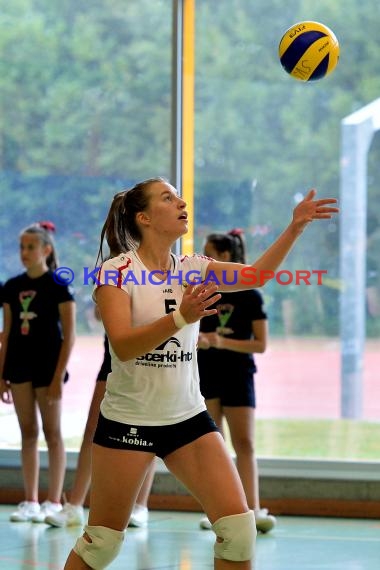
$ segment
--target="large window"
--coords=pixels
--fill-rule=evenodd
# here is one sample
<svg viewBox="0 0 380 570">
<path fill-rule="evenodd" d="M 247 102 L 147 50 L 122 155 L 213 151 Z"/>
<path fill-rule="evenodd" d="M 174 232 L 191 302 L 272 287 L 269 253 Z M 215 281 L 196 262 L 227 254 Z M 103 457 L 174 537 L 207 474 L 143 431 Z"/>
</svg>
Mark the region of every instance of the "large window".
<svg viewBox="0 0 380 570">
<path fill-rule="evenodd" d="M 380 11 L 379 5 L 373 0 L 364 3 L 322 0 L 316 3 L 301 0 L 261 2 L 245 0 L 207 0 L 197 3 L 196 30 L 195 243 L 198 250 L 208 232 L 244 228 L 252 262 L 287 224 L 292 208 L 311 186 L 322 196 L 340 197 L 341 123 L 344 118 L 379 97 L 379 64 L 376 54 L 380 46 L 376 25 Z M 380 261 L 378 244 L 380 232 L 379 139 L 375 136 L 369 153 L 366 183 L 368 200 L 367 241 L 363 240 L 359 254 L 367 259 L 365 293 L 359 302 L 366 306 L 366 328 L 363 373 L 354 380 L 361 385 L 350 387 L 358 394 L 362 392 L 363 404 L 357 417 L 342 417 L 342 387 L 340 325 L 340 295 L 344 286 L 340 273 L 340 218 L 316 224 L 302 237 L 283 267 L 291 272 L 293 280 L 284 274 L 280 282 L 274 281 L 263 289 L 271 333 L 268 352 L 257 357 L 259 371 L 256 377 L 258 430 L 257 449 L 259 456 L 379 459 L 380 414 L 378 376 L 380 361 Z M 320 21 L 333 29 L 340 41 L 341 53 L 340 63 L 333 74 L 321 81 L 305 83 L 292 79 L 281 67 L 277 53 L 279 40 L 287 28 L 302 20 Z M 296 273 L 300 271 L 327 270 L 319 286 L 316 274 L 309 285 L 296 283 Z M 358 331 L 351 329 L 352 343 L 357 342 Z"/>
<path fill-rule="evenodd" d="M 83 286 L 83 268 L 94 265 L 100 229 L 112 195 L 134 181 L 155 175 L 172 176 L 172 12 L 172 0 L 11 0 L 0 0 L 0 49 L 1 55 L 0 112 L 0 280 L 22 271 L 18 258 L 18 232 L 26 225 L 39 219 L 52 219 L 57 225 L 57 243 L 61 264 L 74 269 L 79 336 L 70 365 L 71 379 L 65 390 L 64 427 L 67 444 L 78 448 L 97 371 L 102 357 L 102 329 L 94 319 L 90 286 Z M 341 120 L 380 96 L 379 33 L 380 4 L 375 0 L 345 1 L 271 0 L 199 0 L 195 2 L 194 249 L 200 251 L 208 232 L 241 227 L 245 231 L 250 259 L 254 260 L 287 224 L 293 207 L 311 186 L 317 188 L 319 195 L 340 197 Z M 380 414 L 378 372 L 380 364 L 380 299 L 379 238 L 380 232 L 379 137 L 375 135 L 368 155 L 366 237 L 362 244 L 365 267 L 366 292 L 361 301 L 367 311 L 363 374 L 359 380 L 364 402 L 359 417 L 342 417 L 340 298 L 343 284 L 340 273 L 340 218 L 312 225 L 283 265 L 293 276 L 292 283 L 272 281 L 263 291 L 270 327 L 269 351 L 257 358 L 257 452 L 262 456 L 368 459 L 379 460 Z M 334 30 L 341 45 L 341 60 L 334 73 L 322 81 L 302 83 L 285 74 L 277 55 L 278 40 L 289 26 L 301 20 L 319 20 Z M 19 432 L 12 408 L 0 404 L 0 446 L 19 446 Z M 296 271 L 327 271 L 319 285 L 315 275 L 309 284 L 295 282 Z"/>
<path fill-rule="evenodd" d="M 112 197 L 116 192 L 138 180 L 155 175 L 170 177 L 171 141 L 171 60 L 172 2 L 160 0 L 64 0 L 0 0 L 0 47 L 1 57 L 0 98 L 0 186 L 1 198 L 0 221 L 0 279 L 4 280 L 22 271 L 18 253 L 18 235 L 22 228 L 36 221 L 51 219 L 57 226 L 56 242 L 61 265 L 73 269 L 78 316 L 78 337 L 70 367 L 70 380 L 65 390 L 64 425 L 66 437 L 78 447 L 102 351 L 101 327 L 94 321 L 90 284 L 84 285 L 83 267 L 94 268 L 101 228 Z M 19 445 L 19 431 L 12 407 L 0 403 L 0 445 Z"/>
</svg>

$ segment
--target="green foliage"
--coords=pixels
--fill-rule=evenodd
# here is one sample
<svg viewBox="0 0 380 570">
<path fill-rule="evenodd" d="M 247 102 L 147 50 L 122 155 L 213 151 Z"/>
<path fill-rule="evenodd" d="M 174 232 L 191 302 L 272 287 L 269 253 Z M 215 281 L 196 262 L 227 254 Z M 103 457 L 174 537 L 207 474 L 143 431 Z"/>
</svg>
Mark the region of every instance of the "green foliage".
<svg viewBox="0 0 380 570">
<path fill-rule="evenodd" d="M 58 226 L 58 247 L 62 264 L 72 266 L 76 273 L 95 259 L 99 232 L 112 195 L 126 185 L 153 175 L 170 176 L 171 144 L 171 59 L 172 1 L 153 0 L 0 0 L 0 187 L 2 208 L 0 213 L 1 251 L 0 279 L 18 272 L 17 237 L 20 229 L 36 219 L 52 218 Z M 346 116 L 380 95 L 380 73 L 378 24 L 380 7 L 375 0 L 359 3 L 354 0 L 319 0 L 262 1 L 240 0 L 200 0 L 196 3 L 195 176 L 195 244 L 198 251 L 207 231 L 244 227 L 250 255 L 254 260 L 287 223 L 294 204 L 311 185 L 318 188 L 320 195 L 339 196 L 340 122 Z M 341 44 L 341 60 L 335 72 L 324 80 L 307 85 L 288 77 L 279 63 L 277 52 L 278 41 L 289 26 L 300 20 L 319 20 L 333 28 Z M 339 229 L 336 221 L 313 226 L 286 262 L 289 269 L 328 269 L 332 281 L 339 276 Z M 328 286 L 318 289 L 305 287 L 297 289 L 297 334 L 337 334 L 337 290 Z M 373 211 L 380 206 L 378 144 L 374 139 L 369 166 L 369 201 Z M 278 286 L 268 289 L 269 309 L 275 332 L 282 334 L 281 302 L 295 293 Z"/>
<path fill-rule="evenodd" d="M 380 423 L 338 419 L 340 420 L 282 419 L 272 419 L 268 421 L 262 419 L 257 421 L 256 439 L 257 445 L 257 454 L 262 457 L 310 458 L 317 459 L 360 460 L 379 461 L 378 444 L 380 433 Z"/>
<path fill-rule="evenodd" d="M 373 55 L 379 47 L 379 37 L 375 30 L 379 6 L 373 1 L 364 4 L 322 1 L 317 3 L 304 0 L 289 2 L 285 8 L 282 2 L 257 3 L 223 0 L 219 2 L 201 2 L 198 8 L 197 77 L 196 216 L 198 232 L 196 242 L 198 247 L 211 226 L 222 231 L 237 226 L 245 228 L 251 258 L 255 259 L 268 243 L 256 229 L 264 225 L 270 230 L 267 235 L 270 241 L 280 233 L 295 202 L 311 187 L 317 188 L 321 196 L 339 197 L 340 139 L 340 125 L 343 118 L 378 96 L 379 61 Z M 298 287 L 294 305 L 296 329 L 294 334 L 338 334 L 339 295 L 335 284 L 339 277 L 339 231 L 338 220 L 308 228 L 308 237 L 299 243 L 285 264 L 291 271 L 321 269 L 328 271 L 328 283 L 320 287 Z M 277 56 L 278 42 L 285 30 L 293 24 L 303 20 L 321 21 L 335 31 L 341 45 L 341 61 L 332 75 L 322 81 L 306 84 L 292 79 L 283 71 Z M 295 297 L 295 289 L 272 285 L 265 290 L 272 330 L 276 334 L 283 334 L 282 300 Z M 371 208 L 380 204 L 378 152 L 370 155 L 369 195 Z M 246 196 L 235 196 L 241 179 L 245 181 Z M 247 210 L 242 214 L 230 206 L 231 199 Z M 204 223 L 208 213 L 209 224 Z"/>
<path fill-rule="evenodd" d="M 256 424 L 255 435 L 257 456 L 263 458 L 313 459 L 364 461 L 379 461 L 378 443 L 380 435 L 380 424 L 373 422 L 346 420 L 276 419 L 271 418 L 270 421 L 265 419 L 257 419 Z M 65 438 L 66 449 L 78 449 L 81 442 L 81 437 Z M 225 432 L 227 446 L 233 455 L 234 453 L 227 426 Z M 43 440 L 39 444 L 41 448 L 47 447 Z"/>
</svg>

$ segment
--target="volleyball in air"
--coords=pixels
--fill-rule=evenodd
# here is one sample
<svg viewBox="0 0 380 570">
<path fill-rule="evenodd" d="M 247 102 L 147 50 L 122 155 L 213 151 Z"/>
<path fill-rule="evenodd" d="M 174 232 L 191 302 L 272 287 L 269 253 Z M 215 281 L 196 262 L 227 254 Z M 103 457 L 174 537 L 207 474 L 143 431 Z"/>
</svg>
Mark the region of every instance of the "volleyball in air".
<svg viewBox="0 0 380 570">
<path fill-rule="evenodd" d="M 281 63 L 286 72 L 299 81 L 313 81 L 321 79 L 330 74 L 335 68 L 339 59 L 339 43 L 334 33 L 326 26 L 318 22 L 310 21 L 304 21 L 293 25 L 285 32 L 280 41 L 279 46 L 279 55 Z"/>
</svg>

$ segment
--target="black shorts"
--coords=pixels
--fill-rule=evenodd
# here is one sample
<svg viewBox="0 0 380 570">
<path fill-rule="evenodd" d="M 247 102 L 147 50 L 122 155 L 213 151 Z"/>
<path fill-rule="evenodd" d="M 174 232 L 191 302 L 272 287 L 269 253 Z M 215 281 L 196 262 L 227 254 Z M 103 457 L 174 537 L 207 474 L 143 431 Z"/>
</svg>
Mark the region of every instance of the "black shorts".
<svg viewBox="0 0 380 570">
<path fill-rule="evenodd" d="M 52 382 L 54 371 L 52 375 L 48 375 L 46 376 L 39 372 L 34 375 L 29 372 L 28 375 L 19 377 L 14 377 L 9 380 L 11 384 L 21 384 L 31 382 L 33 388 L 49 387 Z M 69 376 L 66 371 L 64 378 L 64 383 L 68 382 Z"/>
<path fill-rule="evenodd" d="M 41 359 L 40 363 L 24 362 L 21 358 L 18 363 L 13 362 L 11 366 L 8 366 L 4 374 L 4 378 L 10 381 L 11 384 L 19 384 L 31 382 L 34 389 L 35 388 L 48 387 L 52 382 L 56 367 L 56 361 L 50 363 Z M 69 375 L 66 370 L 64 378 L 64 384 L 69 380 Z"/>
<path fill-rule="evenodd" d="M 162 459 L 169 454 L 187 444 L 210 432 L 219 431 L 217 426 L 206 410 L 189 419 L 175 424 L 158 426 L 150 426 L 130 425 L 106 419 L 100 413 L 97 427 L 93 441 L 98 445 L 109 448 L 127 450 L 141 451 L 153 453 Z"/>
<path fill-rule="evenodd" d="M 256 408 L 256 403 L 254 377 L 253 373 L 244 369 L 239 369 L 238 367 L 233 370 L 219 370 L 211 369 L 206 372 L 202 371 L 200 378 L 200 389 L 203 396 L 206 400 L 211 399 L 219 399 L 222 406 L 238 407 L 239 406 Z"/>
</svg>

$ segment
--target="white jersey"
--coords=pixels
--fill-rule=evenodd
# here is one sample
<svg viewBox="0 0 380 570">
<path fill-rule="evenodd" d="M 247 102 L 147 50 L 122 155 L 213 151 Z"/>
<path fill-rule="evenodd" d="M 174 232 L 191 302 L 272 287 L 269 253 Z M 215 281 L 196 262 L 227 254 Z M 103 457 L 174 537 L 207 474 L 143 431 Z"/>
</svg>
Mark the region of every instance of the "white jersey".
<svg viewBox="0 0 380 570">
<path fill-rule="evenodd" d="M 200 391 L 196 348 L 199 330 L 199 322 L 183 327 L 159 346 L 146 353 L 125 362 L 120 361 L 115 354 L 110 343 L 110 350 L 112 361 L 112 371 L 108 376 L 106 393 L 101 405 L 101 413 L 108 419 L 129 424 L 153 426 L 174 424 L 189 419 L 207 408 Z M 200 255 L 184 256 L 176 256 L 172 254 L 172 268 L 164 283 L 159 281 L 163 273 L 155 275 L 145 267 L 136 252 L 131 251 L 106 261 L 102 266 L 99 278 L 100 286 L 106 284 L 116 286 L 127 292 L 131 299 L 132 319 L 132 326 L 141 326 L 159 319 L 180 306 L 186 283 L 193 281 L 199 282 L 204 279 L 210 259 Z"/>
</svg>

